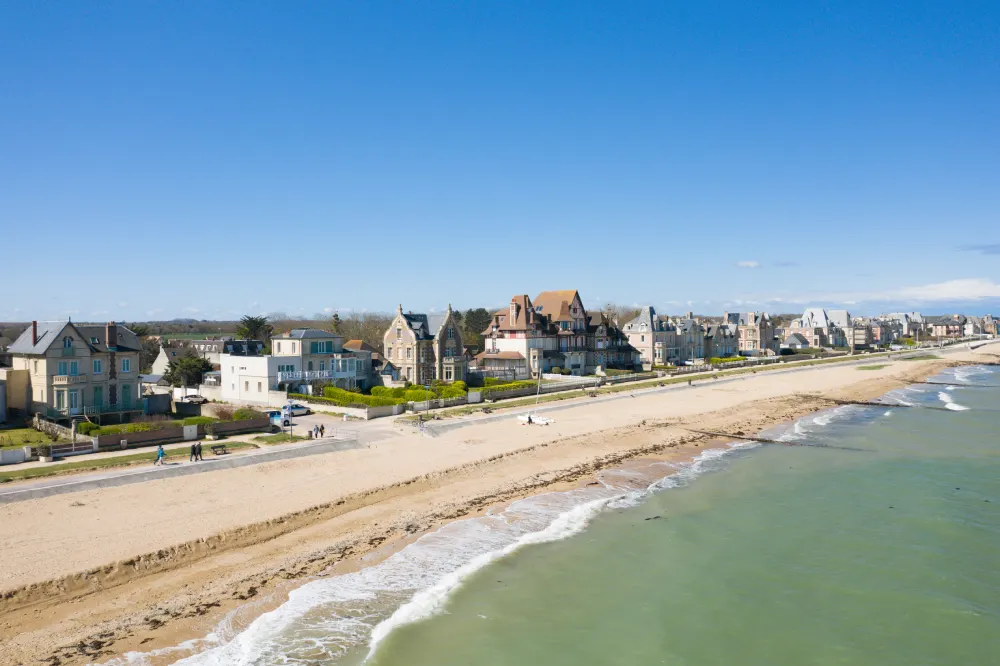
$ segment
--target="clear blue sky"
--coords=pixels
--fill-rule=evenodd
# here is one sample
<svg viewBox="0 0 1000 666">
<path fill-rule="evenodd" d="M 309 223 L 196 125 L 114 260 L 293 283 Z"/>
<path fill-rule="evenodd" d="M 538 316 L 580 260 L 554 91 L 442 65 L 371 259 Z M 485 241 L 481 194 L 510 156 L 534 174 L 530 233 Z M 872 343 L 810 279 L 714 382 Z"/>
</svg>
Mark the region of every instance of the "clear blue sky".
<svg viewBox="0 0 1000 666">
<path fill-rule="evenodd" d="M 318 313 L 336 308 L 382 310 L 503 305 L 515 294 L 576 287 L 592 308 L 605 301 L 651 303 L 668 312 L 754 308 L 780 312 L 845 302 L 861 315 L 910 306 L 930 313 L 960 308 L 979 314 L 1000 306 L 1000 2 L 410 3 L 282 2 L 146 3 L 5 3 L 0 9 L 0 243 L 7 282 L 0 296 L 0 319 L 231 317 L 248 312 Z"/>
</svg>

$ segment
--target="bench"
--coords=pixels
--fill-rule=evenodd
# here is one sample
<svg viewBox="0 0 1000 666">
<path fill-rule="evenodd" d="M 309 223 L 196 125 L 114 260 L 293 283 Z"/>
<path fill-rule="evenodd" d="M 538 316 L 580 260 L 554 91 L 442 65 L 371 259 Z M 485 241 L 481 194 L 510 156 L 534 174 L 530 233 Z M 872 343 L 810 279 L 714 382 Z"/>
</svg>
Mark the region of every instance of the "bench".
<svg viewBox="0 0 1000 666">
<path fill-rule="evenodd" d="M 228 450 L 226 444 L 216 444 L 211 446 L 211 450 L 214 455 L 221 455 L 228 454 Z"/>
</svg>

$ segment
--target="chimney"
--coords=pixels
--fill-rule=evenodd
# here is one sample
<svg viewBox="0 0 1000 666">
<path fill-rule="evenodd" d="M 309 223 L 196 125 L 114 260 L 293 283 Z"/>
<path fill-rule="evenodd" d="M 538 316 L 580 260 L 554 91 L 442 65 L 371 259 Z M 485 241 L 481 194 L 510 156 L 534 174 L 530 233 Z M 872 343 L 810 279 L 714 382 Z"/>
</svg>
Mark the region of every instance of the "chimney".
<svg viewBox="0 0 1000 666">
<path fill-rule="evenodd" d="M 113 321 L 106 324 L 106 345 L 109 349 L 117 347 L 117 325 Z"/>
<path fill-rule="evenodd" d="M 689 319 L 693 319 L 693 312 L 690 311 L 686 313 L 686 318 Z"/>
<path fill-rule="evenodd" d="M 33 319 L 32 324 L 32 342 L 33 346 L 37 344 L 38 340 L 37 327 L 37 321 Z"/>
</svg>

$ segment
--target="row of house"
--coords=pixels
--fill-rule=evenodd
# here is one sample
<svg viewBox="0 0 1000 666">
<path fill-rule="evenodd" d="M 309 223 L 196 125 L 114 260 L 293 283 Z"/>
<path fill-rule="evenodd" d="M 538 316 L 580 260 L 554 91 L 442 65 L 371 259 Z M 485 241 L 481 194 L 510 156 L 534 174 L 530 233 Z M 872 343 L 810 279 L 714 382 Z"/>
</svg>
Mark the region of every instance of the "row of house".
<svg viewBox="0 0 1000 666">
<path fill-rule="evenodd" d="M 491 376 L 522 379 L 553 372 L 584 376 L 612 369 L 634 370 L 692 363 L 716 357 L 775 355 L 786 349 L 835 347 L 861 349 L 893 343 L 903 338 L 948 338 L 997 335 L 1000 324 L 995 316 L 974 317 L 959 314 L 929 317 L 916 312 L 883 314 L 877 317 L 854 317 L 846 310 L 808 308 L 785 327 L 777 328 L 767 312 L 724 313 L 721 317 L 667 316 L 648 305 L 627 322 L 613 321 L 605 313 L 587 311 L 578 290 L 544 291 L 532 299 L 526 293 L 513 296 L 507 306 L 494 312 L 483 334 L 483 348 L 473 355 L 463 342 L 461 325 L 450 306 L 443 314 L 405 313 L 401 304 L 384 334 L 381 350 L 322 329 L 302 328 L 280 333 L 267 341 L 225 338 L 185 341 L 163 347 L 153 364 L 153 378 L 166 373 L 172 363 L 188 354 L 204 358 L 214 367 L 201 388 L 227 402 L 277 405 L 287 392 L 311 392 L 319 385 L 365 390 L 375 385 L 425 384 Z M 83 325 L 67 322 L 34 322 L 6 351 L 10 367 L 0 367 L 0 389 L 6 408 L 58 418 L 123 418 L 142 411 L 141 342 L 133 332 L 121 324 Z"/>
</svg>

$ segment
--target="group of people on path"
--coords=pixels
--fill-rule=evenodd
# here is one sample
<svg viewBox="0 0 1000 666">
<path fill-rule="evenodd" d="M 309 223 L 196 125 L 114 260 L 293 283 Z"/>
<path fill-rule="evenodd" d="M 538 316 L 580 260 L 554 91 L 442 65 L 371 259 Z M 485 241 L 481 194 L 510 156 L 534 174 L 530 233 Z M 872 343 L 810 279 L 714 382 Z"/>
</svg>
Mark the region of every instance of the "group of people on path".
<svg viewBox="0 0 1000 666">
<path fill-rule="evenodd" d="M 191 444 L 190 449 L 189 462 L 198 461 L 203 460 L 202 453 L 202 443 L 199 441 Z M 157 447 L 156 455 L 153 465 L 165 465 L 166 453 L 162 444 Z"/>
<path fill-rule="evenodd" d="M 325 437 L 325 425 L 315 425 L 312 430 L 312 439 L 318 439 L 321 437 Z"/>
</svg>

